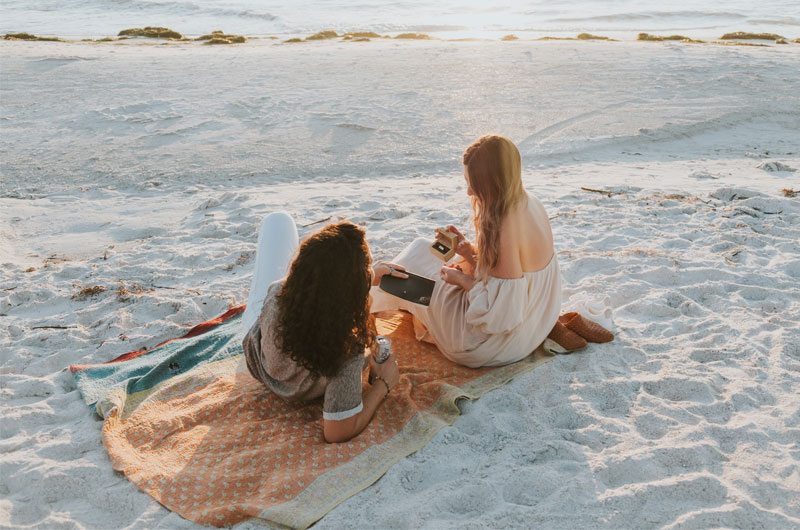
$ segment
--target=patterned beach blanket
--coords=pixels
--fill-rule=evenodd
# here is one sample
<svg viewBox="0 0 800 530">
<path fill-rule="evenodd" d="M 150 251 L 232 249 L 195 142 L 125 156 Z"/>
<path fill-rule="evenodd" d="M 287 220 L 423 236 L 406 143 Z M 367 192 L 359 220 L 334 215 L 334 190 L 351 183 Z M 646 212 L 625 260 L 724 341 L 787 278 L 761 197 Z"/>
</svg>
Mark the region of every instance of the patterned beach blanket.
<svg viewBox="0 0 800 530">
<path fill-rule="evenodd" d="M 411 316 L 401 312 L 381 314 L 377 320 L 378 332 L 391 338 L 402 378 L 364 431 L 347 443 L 327 444 L 321 432 L 321 400 L 300 405 L 285 403 L 249 375 L 242 353 L 241 314 L 245 306 L 239 306 L 213 320 L 198 325 L 182 338 L 169 340 L 152 349 L 132 352 L 101 365 L 74 365 L 70 367 L 85 402 L 103 418 L 102 439 L 115 469 L 164 506 L 193 522 L 225 527 L 250 520 L 276 527 L 307 528 L 340 503 L 378 480 L 394 463 L 424 446 L 441 428 L 452 423 L 459 414 L 458 399 L 475 399 L 551 358 L 540 350 L 519 363 L 497 368 L 469 369 L 446 360 L 432 345 L 415 340 Z"/>
</svg>

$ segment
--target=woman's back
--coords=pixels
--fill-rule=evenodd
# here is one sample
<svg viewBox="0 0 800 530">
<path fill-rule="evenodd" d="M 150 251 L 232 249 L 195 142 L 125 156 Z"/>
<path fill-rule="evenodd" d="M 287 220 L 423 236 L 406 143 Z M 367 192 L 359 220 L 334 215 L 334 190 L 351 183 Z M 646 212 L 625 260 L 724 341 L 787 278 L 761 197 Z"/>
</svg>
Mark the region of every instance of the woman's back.
<svg viewBox="0 0 800 530">
<path fill-rule="evenodd" d="M 499 252 L 499 261 L 489 275 L 498 278 L 520 278 L 524 272 L 535 272 L 543 269 L 550 263 L 553 253 L 553 238 L 548 216 L 542 204 L 536 197 L 528 195 L 526 200 L 522 201 L 512 209 L 503 220 L 502 227 L 500 231 Z"/>
</svg>

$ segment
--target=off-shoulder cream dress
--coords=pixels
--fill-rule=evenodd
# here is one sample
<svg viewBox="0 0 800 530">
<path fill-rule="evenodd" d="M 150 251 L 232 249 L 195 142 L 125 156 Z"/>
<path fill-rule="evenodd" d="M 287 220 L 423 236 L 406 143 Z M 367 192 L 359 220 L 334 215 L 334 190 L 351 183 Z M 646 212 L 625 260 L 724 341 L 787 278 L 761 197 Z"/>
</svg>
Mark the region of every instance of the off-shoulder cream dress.
<svg viewBox="0 0 800 530">
<path fill-rule="evenodd" d="M 495 366 L 516 362 L 528 356 L 543 342 L 557 321 L 561 307 L 561 283 L 557 257 L 555 252 L 547 265 L 541 270 L 523 273 L 521 278 L 507 279 L 491 277 L 484 281 L 479 281 L 468 291 L 441 280 L 439 272 L 443 262 L 427 250 L 433 241 L 422 238 L 416 240 L 392 261 L 414 273 L 436 280 L 436 285 L 428 307 L 406 301 L 382 291 L 377 287 L 372 288 L 372 312 L 394 309 L 406 310 L 416 317 L 417 338 L 435 343 L 446 358 L 468 367 Z"/>
</svg>

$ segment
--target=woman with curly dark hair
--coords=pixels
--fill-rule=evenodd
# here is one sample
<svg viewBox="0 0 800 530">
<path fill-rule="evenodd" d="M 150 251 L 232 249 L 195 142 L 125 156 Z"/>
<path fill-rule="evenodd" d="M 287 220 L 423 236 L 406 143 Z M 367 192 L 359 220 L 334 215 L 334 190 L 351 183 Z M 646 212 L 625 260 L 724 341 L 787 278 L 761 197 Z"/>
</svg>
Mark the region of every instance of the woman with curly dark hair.
<svg viewBox="0 0 800 530">
<path fill-rule="evenodd" d="M 271 213 L 262 223 L 259 236 L 256 266 L 243 322 L 246 334 L 242 343 L 248 368 L 253 376 L 286 401 L 307 401 L 323 396 L 323 434 L 327 442 L 342 442 L 354 437 L 363 430 L 399 378 L 397 364 L 393 356 L 380 365 L 366 354 L 376 346 L 374 320 L 370 313 L 370 287 L 379 283 L 381 277 L 387 274 L 404 277 L 403 268 L 382 261 L 373 265 L 363 230 L 354 224 L 345 222 L 328 225 L 299 244 L 295 223 L 287 213 Z M 362 374 L 368 359 L 373 385 L 362 390 Z"/>
</svg>

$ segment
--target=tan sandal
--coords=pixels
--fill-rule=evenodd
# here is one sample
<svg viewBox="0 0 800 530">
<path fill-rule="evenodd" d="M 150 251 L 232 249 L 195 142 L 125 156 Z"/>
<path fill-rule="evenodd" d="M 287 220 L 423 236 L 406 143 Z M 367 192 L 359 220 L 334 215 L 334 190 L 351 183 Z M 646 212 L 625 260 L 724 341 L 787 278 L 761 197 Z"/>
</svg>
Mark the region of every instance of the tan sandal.
<svg viewBox="0 0 800 530">
<path fill-rule="evenodd" d="M 615 337 L 612 333 L 596 323 L 583 317 L 578 312 L 570 312 L 559 317 L 559 323 L 563 324 L 566 328 L 577 334 L 587 341 L 597 343 L 604 343 L 612 341 Z"/>
<path fill-rule="evenodd" d="M 543 343 L 543 348 L 550 353 L 557 353 L 561 354 L 579 350 L 587 347 L 587 341 L 576 333 L 566 327 L 563 323 L 559 321 L 555 325 L 548 336 Z"/>
</svg>

